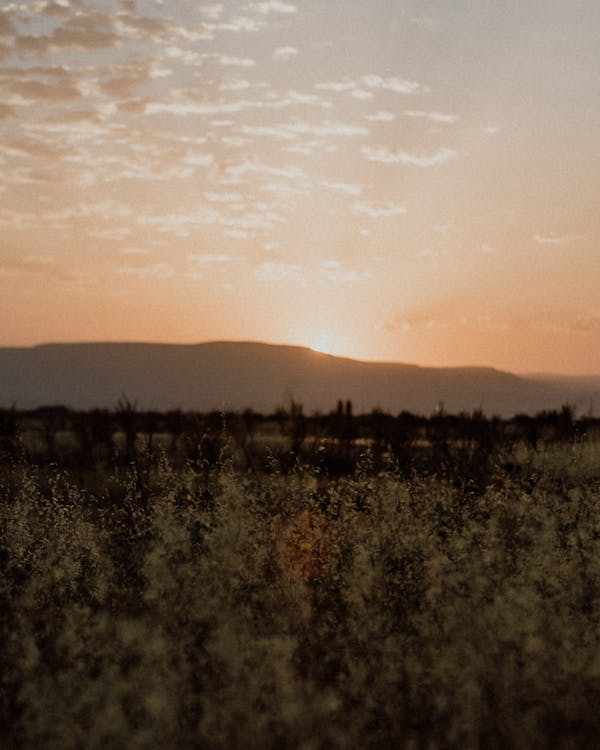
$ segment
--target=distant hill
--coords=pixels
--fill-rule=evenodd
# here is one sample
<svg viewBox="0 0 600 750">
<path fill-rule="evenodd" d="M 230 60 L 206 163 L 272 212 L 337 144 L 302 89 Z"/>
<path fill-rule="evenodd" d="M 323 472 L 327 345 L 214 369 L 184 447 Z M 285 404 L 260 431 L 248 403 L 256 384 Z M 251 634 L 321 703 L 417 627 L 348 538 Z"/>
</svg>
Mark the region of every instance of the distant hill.
<svg viewBox="0 0 600 750">
<path fill-rule="evenodd" d="M 593 393 L 597 394 L 596 409 L 600 408 L 599 379 L 564 379 L 542 376 L 527 378 L 485 367 L 433 368 L 395 363 L 376 363 L 329 356 L 303 347 L 244 342 L 215 342 L 192 345 L 121 343 L 46 344 L 29 348 L 0 348 L 0 406 L 27 409 L 43 405 L 64 405 L 77 409 L 100 407 L 113 408 L 123 393 L 141 409 L 167 410 L 175 408 L 204 411 L 219 409 L 241 410 L 247 407 L 266 414 L 294 399 L 303 404 L 306 413 L 332 411 L 339 399 L 352 400 L 355 413 L 371 411 L 375 406 L 395 414 L 404 410 L 427 415 L 432 413 L 441 400 L 450 413 L 481 408 L 489 415 L 510 416 L 518 412 L 535 413 L 541 410 L 558 408 L 568 399 L 581 405 L 587 412 Z"/>
</svg>

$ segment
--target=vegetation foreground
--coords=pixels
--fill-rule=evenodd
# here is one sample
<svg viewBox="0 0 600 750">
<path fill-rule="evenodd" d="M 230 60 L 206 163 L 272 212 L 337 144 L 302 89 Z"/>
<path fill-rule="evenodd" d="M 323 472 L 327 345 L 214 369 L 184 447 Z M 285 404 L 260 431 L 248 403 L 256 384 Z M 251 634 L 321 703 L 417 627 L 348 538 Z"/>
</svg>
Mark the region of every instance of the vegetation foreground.
<svg viewBox="0 0 600 750">
<path fill-rule="evenodd" d="M 399 471 L 392 457 L 375 468 L 367 451 L 351 476 L 325 478 L 313 467 L 281 472 L 275 460 L 268 473 L 236 472 L 225 458 L 214 465 L 174 467 L 163 455 L 141 483 L 137 469 L 115 468 L 100 494 L 76 487 L 57 467 L 49 470 L 16 461 L 4 467 L 0 487 L 1 652 L 0 745 L 7 748 L 198 748 L 202 750 L 380 748 L 597 748 L 600 735 L 600 470 L 597 444 L 580 443 L 524 450 L 517 464 L 493 461 L 485 487 Z"/>
</svg>

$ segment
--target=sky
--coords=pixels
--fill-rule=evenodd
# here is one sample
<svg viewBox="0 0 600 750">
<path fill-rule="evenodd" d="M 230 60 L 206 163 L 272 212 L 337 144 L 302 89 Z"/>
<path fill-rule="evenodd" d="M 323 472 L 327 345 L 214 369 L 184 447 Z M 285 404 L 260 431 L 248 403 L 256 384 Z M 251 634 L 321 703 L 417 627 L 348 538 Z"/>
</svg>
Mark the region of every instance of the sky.
<svg viewBox="0 0 600 750">
<path fill-rule="evenodd" d="M 232 0 L 205 3 L 189 0 L 30 0 L 0 3 L 0 346 L 70 341 L 147 341 L 187 343 L 216 340 L 250 340 L 297 344 L 345 356 L 439 366 L 486 365 L 518 372 L 600 373 L 600 4 L 595 0 Z"/>
</svg>

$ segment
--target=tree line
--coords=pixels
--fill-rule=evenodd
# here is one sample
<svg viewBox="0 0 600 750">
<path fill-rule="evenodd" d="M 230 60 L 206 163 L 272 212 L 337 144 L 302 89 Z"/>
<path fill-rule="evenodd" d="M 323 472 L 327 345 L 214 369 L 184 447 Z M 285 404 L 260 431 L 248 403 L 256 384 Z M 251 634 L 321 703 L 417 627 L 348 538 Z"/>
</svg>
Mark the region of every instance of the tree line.
<svg viewBox="0 0 600 750">
<path fill-rule="evenodd" d="M 587 416 L 577 417 L 572 405 L 534 415 L 519 414 L 511 418 L 488 417 L 480 410 L 450 415 L 441 403 L 432 415 L 424 416 L 405 411 L 394 415 L 378 409 L 355 415 L 352 402 L 342 400 L 328 413 L 305 414 L 301 403 L 292 400 L 271 414 L 262 414 L 249 409 L 240 412 L 214 411 L 207 413 L 172 410 L 163 412 L 139 409 L 135 402 L 123 396 L 113 409 L 73 410 L 63 406 L 45 406 L 32 410 L 0 409 L 0 461 L 13 462 L 22 458 L 41 464 L 55 463 L 81 469 L 134 464 L 143 458 L 150 460 L 161 452 L 175 463 L 190 462 L 214 465 L 227 452 L 240 467 L 265 471 L 275 457 L 283 469 L 289 469 L 298 461 L 314 465 L 331 474 L 346 474 L 352 472 L 360 455 L 368 450 L 377 465 L 391 458 L 406 469 L 439 467 L 466 460 L 484 465 L 492 456 L 519 444 L 531 447 L 600 436 L 600 419 Z"/>
</svg>

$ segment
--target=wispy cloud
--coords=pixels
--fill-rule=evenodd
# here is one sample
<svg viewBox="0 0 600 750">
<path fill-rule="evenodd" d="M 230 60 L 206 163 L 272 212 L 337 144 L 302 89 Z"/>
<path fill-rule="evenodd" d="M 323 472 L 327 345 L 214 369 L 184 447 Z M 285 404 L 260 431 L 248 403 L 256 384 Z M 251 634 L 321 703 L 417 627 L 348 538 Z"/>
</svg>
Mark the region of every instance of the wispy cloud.
<svg viewBox="0 0 600 750">
<path fill-rule="evenodd" d="M 219 19 L 222 15 L 224 10 L 224 5 L 221 3 L 213 3 L 209 4 L 198 5 L 198 11 L 206 18 L 210 19 L 215 20 Z"/>
<path fill-rule="evenodd" d="M 302 265 L 280 262 L 262 262 L 259 266 L 255 274 L 259 280 L 265 282 L 279 282 L 290 279 L 302 284 L 306 283 Z"/>
<path fill-rule="evenodd" d="M 371 122 L 391 122 L 396 119 L 396 115 L 391 112 L 387 111 L 379 111 L 365 116 L 365 119 Z"/>
<path fill-rule="evenodd" d="M 358 98 L 371 98 L 372 95 L 370 91 L 386 91 L 404 95 L 420 93 L 426 93 L 429 89 L 425 86 L 415 81 L 406 80 L 399 77 L 386 77 L 376 74 L 363 75 L 359 80 L 351 79 L 346 79 L 339 81 L 326 81 L 315 83 L 316 88 L 339 93 L 349 92 L 355 95 L 356 91 L 363 92 L 358 94 Z"/>
<path fill-rule="evenodd" d="M 262 14 L 278 13 L 283 14 L 293 14 L 297 13 L 297 6 L 293 4 L 279 0 L 269 0 L 262 2 L 253 2 L 248 5 L 249 9 Z"/>
<path fill-rule="evenodd" d="M 362 188 L 359 184 L 325 181 L 321 181 L 318 186 L 330 191 L 343 193 L 347 195 L 358 196 L 362 193 Z"/>
<path fill-rule="evenodd" d="M 262 99 L 243 99 L 213 103 L 199 102 L 194 100 L 190 93 L 179 92 L 166 99 L 151 102 L 147 104 L 145 109 L 147 114 L 170 114 L 178 116 L 199 115 L 228 115 L 237 114 L 247 110 L 279 110 L 289 108 L 297 105 L 310 106 L 321 108 L 329 108 L 331 104 L 317 96 L 291 91 L 284 95 L 276 98 Z"/>
<path fill-rule="evenodd" d="M 210 265 L 231 263 L 233 261 L 233 257 L 228 254 L 218 254 L 207 253 L 203 254 L 191 254 L 188 258 L 198 265 L 206 266 Z"/>
<path fill-rule="evenodd" d="M 452 124 L 458 121 L 458 117 L 457 115 L 433 111 L 411 110 L 407 110 L 402 113 L 407 117 L 417 119 L 425 119 L 435 123 L 439 123 Z"/>
<path fill-rule="evenodd" d="M 441 148 L 430 154 L 424 155 L 416 154 L 402 150 L 393 151 L 386 147 L 380 148 L 373 148 L 369 146 L 365 146 L 362 150 L 363 156 L 369 161 L 390 164 L 398 164 L 414 166 L 426 168 L 440 165 L 448 162 L 456 158 L 458 152 L 452 149 L 446 148 Z"/>
<path fill-rule="evenodd" d="M 360 136 L 365 136 L 369 134 L 368 129 L 347 123 L 327 121 L 319 125 L 302 122 L 297 122 L 283 126 L 288 131 L 292 133 L 321 137 Z"/>
<path fill-rule="evenodd" d="M 580 236 L 575 234 L 560 235 L 552 232 L 549 233 L 533 235 L 533 240 L 540 245 L 546 245 L 555 246 L 568 244 L 580 238 Z"/>
<path fill-rule="evenodd" d="M 218 61 L 221 65 L 226 66 L 243 67 L 247 68 L 256 66 L 256 61 L 251 58 L 243 58 L 224 55 L 218 56 Z"/>
<path fill-rule="evenodd" d="M 356 81 L 350 80 L 345 81 L 335 82 L 321 82 L 314 85 L 317 89 L 336 92 L 341 92 L 350 91 L 356 88 Z"/>
<path fill-rule="evenodd" d="M 344 284 L 353 284 L 363 279 L 371 278 L 370 272 L 364 272 L 362 273 L 355 269 L 346 267 L 341 261 L 326 260 L 320 263 L 316 273 L 316 280 L 317 286 L 326 283 L 335 285 Z"/>
<path fill-rule="evenodd" d="M 424 93 L 430 90 L 426 87 L 418 82 L 404 79 L 397 77 L 385 77 L 375 74 L 369 74 L 361 78 L 361 83 L 368 88 L 373 89 L 387 91 L 405 95 L 420 93 Z"/>
<path fill-rule="evenodd" d="M 299 53 L 299 51 L 296 47 L 289 46 L 277 48 L 274 52 L 274 58 L 281 60 L 287 60 L 295 58 Z"/>
<path fill-rule="evenodd" d="M 207 201 L 221 203 L 243 203 L 243 197 L 241 193 L 237 192 L 206 192 L 203 194 Z"/>
<path fill-rule="evenodd" d="M 256 161 L 244 160 L 241 164 L 228 166 L 225 171 L 230 178 L 235 181 L 239 180 L 248 174 L 261 174 L 269 176 L 285 177 L 294 180 L 306 177 L 304 170 L 298 167 L 275 167 Z"/>
<path fill-rule="evenodd" d="M 392 204 L 374 206 L 361 202 L 354 203 L 353 209 L 355 213 L 365 215 L 371 218 L 385 218 L 407 214 L 407 209 L 403 206 Z"/>
</svg>

